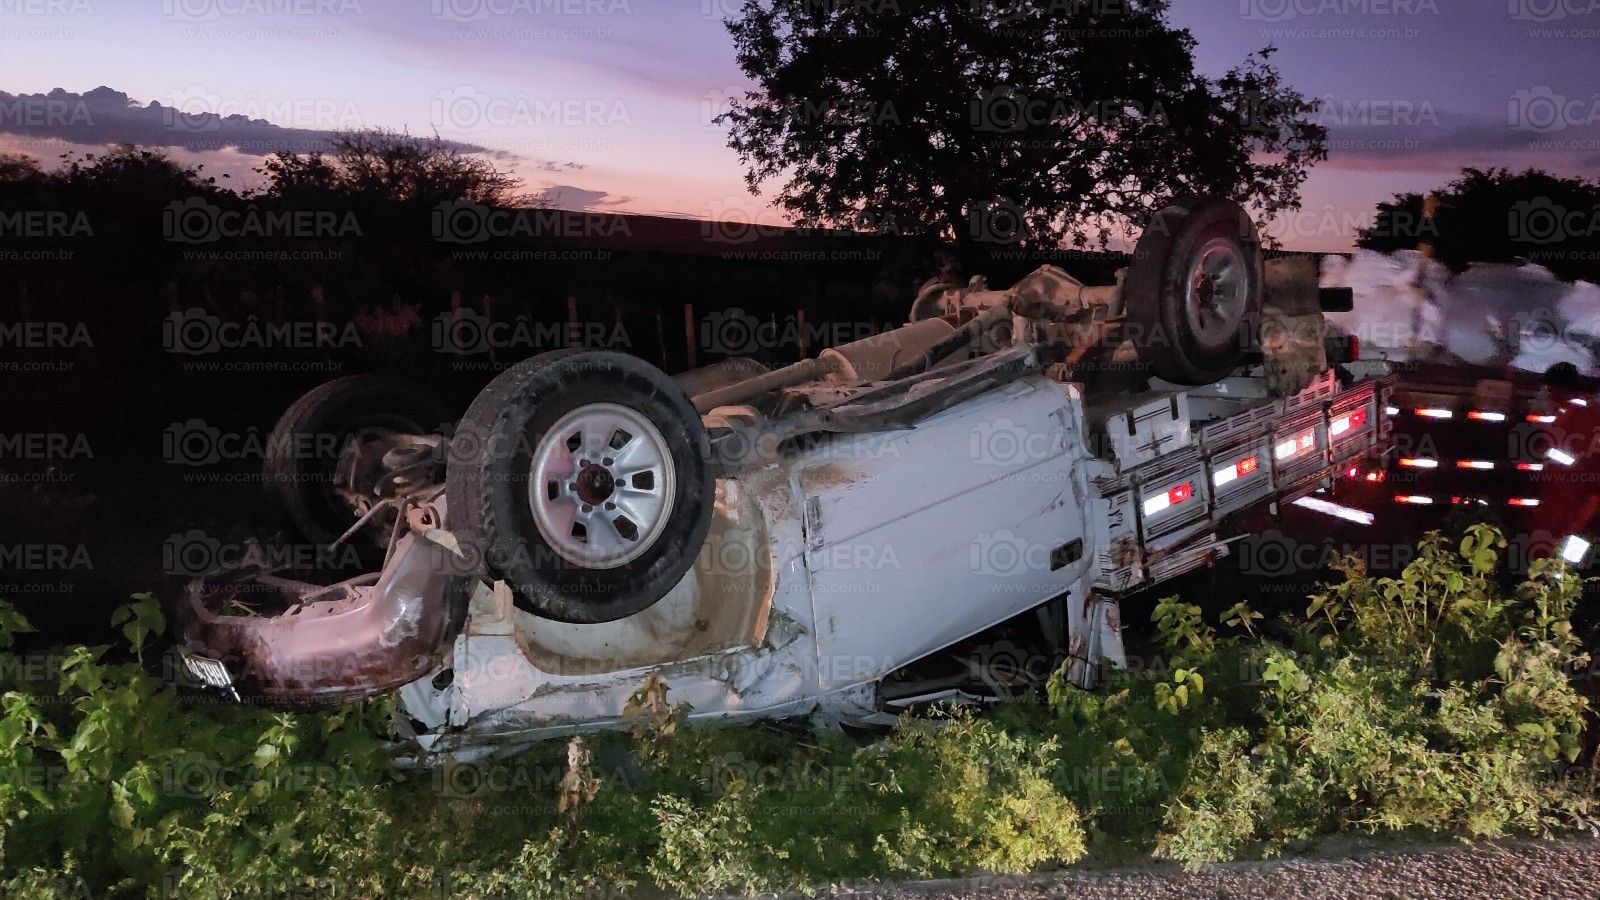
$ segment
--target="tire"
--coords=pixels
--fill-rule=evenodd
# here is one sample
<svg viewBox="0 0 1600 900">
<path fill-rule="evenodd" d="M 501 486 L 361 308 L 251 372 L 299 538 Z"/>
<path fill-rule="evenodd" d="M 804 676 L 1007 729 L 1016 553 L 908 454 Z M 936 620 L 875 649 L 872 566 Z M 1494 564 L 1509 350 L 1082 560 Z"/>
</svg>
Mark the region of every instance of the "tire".
<svg viewBox="0 0 1600 900">
<path fill-rule="evenodd" d="M 333 479 L 341 448 L 367 428 L 419 434 L 438 432 L 452 419 L 448 405 L 434 391 L 406 379 L 379 375 L 352 375 L 330 381 L 305 394 L 282 415 L 269 436 L 263 467 L 267 500 L 274 511 L 305 539 L 326 547 L 357 521 L 354 511 L 333 489 Z"/>
<path fill-rule="evenodd" d="M 446 482 L 450 526 L 485 578 L 506 580 L 519 607 L 535 615 L 568 623 L 598 623 L 624 618 L 647 609 L 680 582 L 702 547 L 712 519 L 713 481 L 708 463 L 709 442 L 698 414 L 681 388 L 661 370 L 626 354 L 604 351 L 564 350 L 539 355 L 502 372 L 474 400 L 452 439 Z"/>
<path fill-rule="evenodd" d="M 1262 258 L 1258 235 L 1246 210 L 1231 200 L 1215 198 L 1168 207 L 1155 215 L 1138 242 L 1124 288 L 1129 324 L 1139 330 L 1133 336 L 1142 363 L 1161 379 L 1180 385 L 1204 385 L 1222 378 L 1240 364 L 1247 350 L 1255 344 L 1260 317 L 1262 285 Z"/>
</svg>

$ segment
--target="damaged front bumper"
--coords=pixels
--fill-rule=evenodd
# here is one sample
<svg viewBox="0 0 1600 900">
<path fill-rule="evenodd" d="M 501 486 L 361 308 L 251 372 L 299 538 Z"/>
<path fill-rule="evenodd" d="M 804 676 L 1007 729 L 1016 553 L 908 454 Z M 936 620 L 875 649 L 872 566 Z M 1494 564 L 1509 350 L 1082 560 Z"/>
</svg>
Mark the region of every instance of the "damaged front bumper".
<svg viewBox="0 0 1600 900">
<path fill-rule="evenodd" d="M 236 572 L 196 579 L 188 585 L 181 605 L 182 641 L 180 649 L 190 673 L 213 686 L 224 687 L 275 706 L 302 707 L 331 705 L 385 693 L 429 673 L 437 667 L 464 618 L 467 579 L 449 550 L 415 533 L 400 538 L 381 572 L 326 586 L 294 581 L 265 572 Z M 274 593 L 289 603 L 285 610 L 275 615 L 233 614 L 222 611 L 249 606 L 249 602 Z"/>
</svg>

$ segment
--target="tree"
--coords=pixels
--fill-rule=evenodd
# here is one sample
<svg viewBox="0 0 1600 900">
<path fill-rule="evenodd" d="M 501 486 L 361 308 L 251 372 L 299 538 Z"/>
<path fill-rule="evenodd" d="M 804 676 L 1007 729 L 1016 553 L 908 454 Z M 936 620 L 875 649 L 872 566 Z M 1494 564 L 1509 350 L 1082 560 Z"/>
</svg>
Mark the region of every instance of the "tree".
<svg viewBox="0 0 1600 900">
<path fill-rule="evenodd" d="M 35 182 L 43 180 L 44 174 L 34 157 L 23 154 L 0 153 L 0 183 Z"/>
<path fill-rule="evenodd" d="M 1424 196 L 1406 192 L 1378 205 L 1374 225 L 1359 232 L 1359 247 L 1385 252 L 1414 247 L 1423 239 L 1433 243 L 1436 258 L 1453 269 L 1462 270 L 1473 262 L 1510 262 L 1526 259 L 1543 265 L 1563 279 L 1600 280 L 1600 257 L 1595 252 L 1596 239 L 1600 237 L 1600 183 L 1578 178 L 1565 178 L 1532 168 L 1517 174 L 1503 168 L 1486 170 L 1465 168 L 1458 178 L 1436 190 L 1438 209 L 1432 220 L 1423 217 Z"/>
<path fill-rule="evenodd" d="M 204 165 L 189 166 L 174 160 L 167 151 L 147 149 L 131 144 L 109 146 L 105 151 L 83 153 L 77 156 L 62 155 L 62 165 L 51 173 L 52 180 L 65 191 L 88 197 L 105 194 L 117 194 L 116 200 L 125 201 L 132 195 L 155 202 L 202 193 L 214 194 L 220 191 L 215 177 L 204 175 Z"/>
<path fill-rule="evenodd" d="M 493 206 L 519 204 L 519 181 L 487 160 L 466 153 L 437 137 L 421 138 L 384 129 L 341 132 L 334 137 L 330 151 L 304 154 L 281 152 L 267 159 L 258 171 L 270 181 L 262 196 L 271 199 L 341 196 L 347 199 L 411 204 L 428 207 L 443 201 L 467 200 Z"/>
<path fill-rule="evenodd" d="M 48 184 L 48 177 L 33 157 L 22 154 L 0 153 L 0 210 L 19 210 L 38 206 L 40 202 L 37 198 L 42 196 Z"/>
<path fill-rule="evenodd" d="M 1266 48 L 1215 80 L 1195 73 L 1192 35 L 1168 23 L 1168 0 L 930 0 L 914 3 L 797 3 L 786 0 L 749 0 L 728 24 L 742 70 L 757 83 L 722 116 L 753 193 L 773 179 L 783 182 L 773 202 L 804 224 L 853 227 L 937 236 L 970 251 L 976 243 L 1100 244 L 1185 193 L 1228 195 L 1266 216 L 1296 205 L 1310 164 L 1325 158 L 1325 129 L 1310 119 L 1318 105 L 1283 83 Z"/>
<path fill-rule="evenodd" d="M 47 207 L 86 217 L 95 239 L 92 244 L 78 247 L 80 254 L 92 246 L 101 263 L 118 267 L 131 280 L 159 280 L 162 261 L 177 248 L 169 238 L 172 204 L 200 200 L 219 205 L 232 199 L 234 194 L 215 177 L 205 173 L 203 165 L 187 165 L 164 151 L 124 144 L 74 156 L 62 154 L 62 164 L 48 173 Z"/>
</svg>

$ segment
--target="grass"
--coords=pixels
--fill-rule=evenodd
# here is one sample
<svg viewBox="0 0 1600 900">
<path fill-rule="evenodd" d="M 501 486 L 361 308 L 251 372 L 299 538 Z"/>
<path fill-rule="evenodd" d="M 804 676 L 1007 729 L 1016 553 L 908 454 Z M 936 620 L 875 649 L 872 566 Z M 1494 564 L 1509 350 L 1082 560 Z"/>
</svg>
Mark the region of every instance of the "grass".
<svg viewBox="0 0 1600 900">
<path fill-rule="evenodd" d="M 1172 859 L 1189 866 L 1290 853 L 1327 834 L 1358 832 L 1491 837 L 1594 827 L 1595 786 L 1584 736 L 1590 708 L 1572 679 L 1588 661 L 1571 622 L 1582 584 L 1558 562 L 1537 564 L 1525 583 L 1501 586 L 1498 533 L 1478 527 L 1456 542 L 1431 534 L 1399 578 L 1371 578 L 1353 559 L 1296 614 L 1267 620 L 1243 603 L 1209 623 L 1197 607 L 1169 598 L 1154 611 L 1164 664 L 1118 678 L 1092 694 L 1068 687 L 1058 675 L 1046 688 L 983 713 L 950 708 L 867 739 L 767 725 L 737 729 L 688 728 L 659 681 L 634 698 L 632 731 L 546 744 L 507 760 L 414 773 L 392 768 L 383 741 L 391 710 L 377 701 L 326 714 L 283 714 L 191 697 L 149 674 L 141 656 L 166 627 L 155 598 L 139 596 L 113 619 L 131 649 L 127 663 L 106 662 L 108 648 L 66 647 L 38 659 L 6 653 L 0 692 L 0 883 L 8 896 L 140 896 L 423 895 L 549 897 L 617 893 L 648 885 L 687 895 L 813 887 L 841 881 L 1032 872 L 1097 859 Z M 9 607 L 0 605 L 0 649 L 29 626 Z"/>
</svg>

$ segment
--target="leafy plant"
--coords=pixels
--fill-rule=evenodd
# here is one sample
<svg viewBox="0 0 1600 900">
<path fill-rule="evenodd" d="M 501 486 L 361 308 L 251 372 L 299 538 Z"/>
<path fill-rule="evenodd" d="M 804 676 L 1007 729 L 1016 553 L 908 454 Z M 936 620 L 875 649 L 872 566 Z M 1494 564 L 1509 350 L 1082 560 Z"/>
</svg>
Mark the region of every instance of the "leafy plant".
<svg viewBox="0 0 1600 900">
<path fill-rule="evenodd" d="M 1398 578 L 1372 578 L 1353 559 L 1339 562 L 1344 579 L 1313 594 L 1304 616 L 1266 630 L 1264 616 L 1241 604 L 1222 614 L 1232 633 L 1219 637 L 1196 605 L 1165 599 L 1152 618 L 1167 660 L 1114 677 L 1097 692 L 1078 691 L 1057 671 L 1041 696 L 1017 696 L 984 713 L 945 708 L 864 742 L 835 732 L 818 735 L 778 725 L 715 729 L 691 725 L 659 679 L 648 680 L 629 705 L 631 731 L 542 744 L 508 759 L 415 772 L 395 768 L 383 740 L 393 710 L 379 702 L 317 714 L 286 714 L 184 694 L 143 669 L 166 624 L 154 600 L 143 594 L 113 616 L 132 654 L 74 646 L 27 658 L 6 652 L 0 674 L 0 888 L 8 896 L 140 896 L 159 891 L 210 897 L 313 894 L 555 897 L 657 887 L 688 895 L 730 890 L 788 890 L 843 881 L 1026 871 L 1074 862 L 1091 850 L 1108 860 L 1154 855 L 1189 864 L 1278 853 L 1339 830 L 1492 836 L 1596 825 L 1593 780 L 1581 760 L 1590 705 L 1569 680 L 1588 660 L 1572 622 L 1582 584 L 1559 560 L 1535 564 L 1525 582 L 1505 589 L 1498 578 L 1499 535 L 1479 528 L 1455 542 L 1431 534 Z M 29 625 L 0 602 L 0 647 Z"/>
<path fill-rule="evenodd" d="M 1354 558 L 1338 561 L 1345 580 L 1312 594 L 1293 649 L 1263 642 L 1250 650 L 1259 667 L 1259 694 L 1248 715 L 1232 717 L 1247 730 L 1206 737 L 1168 810 L 1156 853 L 1191 863 L 1231 858 L 1255 844 L 1267 851 L 1338 829 L 1441 832 L 1489 836 L 1510 832 L 1540 833 L 1593 821 L 1593 792 L 1562 777 L 1562 766 L 1577 760 L 1588 704 L 1566 677 L 1588 661 L 1569 623 L 1582 584 L 1559 560 L 1540 562 L 1509 595 L 1499 587 L 1499 552 L 1506 543 L 1492 528 L 1473 525 L 1454 546 L 1437 533 L 1422 539 L 1417 558 L 1395 578 L 1372 578 Z"/>
<path fill-rule="evenodd" d="M 1178 194 L 1234 196 L 1265 218 L 1295 206 L 1309 167 L 1326 157 L 1326 129 L 1314 120 L 1318 104 L 1285 83 L 1264 47 L 1216 79 L 1195 71 L 1192 35 L 1172 24 L 1167 0 L 1128 4 L 801 4 L 747 0 L 728 23 L 741 69 L 755 85 L 718 118 L 743 161 L 751 190 L 776 180 L 775 204 L 805 223 L 938 237 L 968 252 L 985 243 L 1106 245 L 1115 222 L 1142 222 Z M 995 52 L 999 48 L 1049 48 L 1037 53 Z"/>
<path fill-rule="evenodd" d="M 1170 654 L 1192 653 L 1202 655 L 1208 653 L 1214 645 L 1215 635 L 1211 628 L 1204 623 L 1201 608 L 1197 605 L 1180 602 L 1175 596 L 1160 600 L 1154 610 L 1153 617 L 1158 639 L 1164 649 Z"/>
<path fill-rule="evenodd" d="M 1155 700 L 1158 707 L 1171 714 L 1175 715 L 1188 706 L 1191 692 L 1197 696 L 1204 691 L 1204 678 L 1198 671 L 1182 668 L 1178 668 L 1173 671 L 1171 681 L 1160 681 L 1155 684 Z"/>
<path fill-rule="evenodd" d="M 1250 608 L 1248 601 L 1242 600 L 1222 613 L 1222 621 L 1224 625 L 1242 629 L 1251 637 L 1257 636 L 1255 624 L 1264 618 L 1263 614 Z"/>
</svg>

